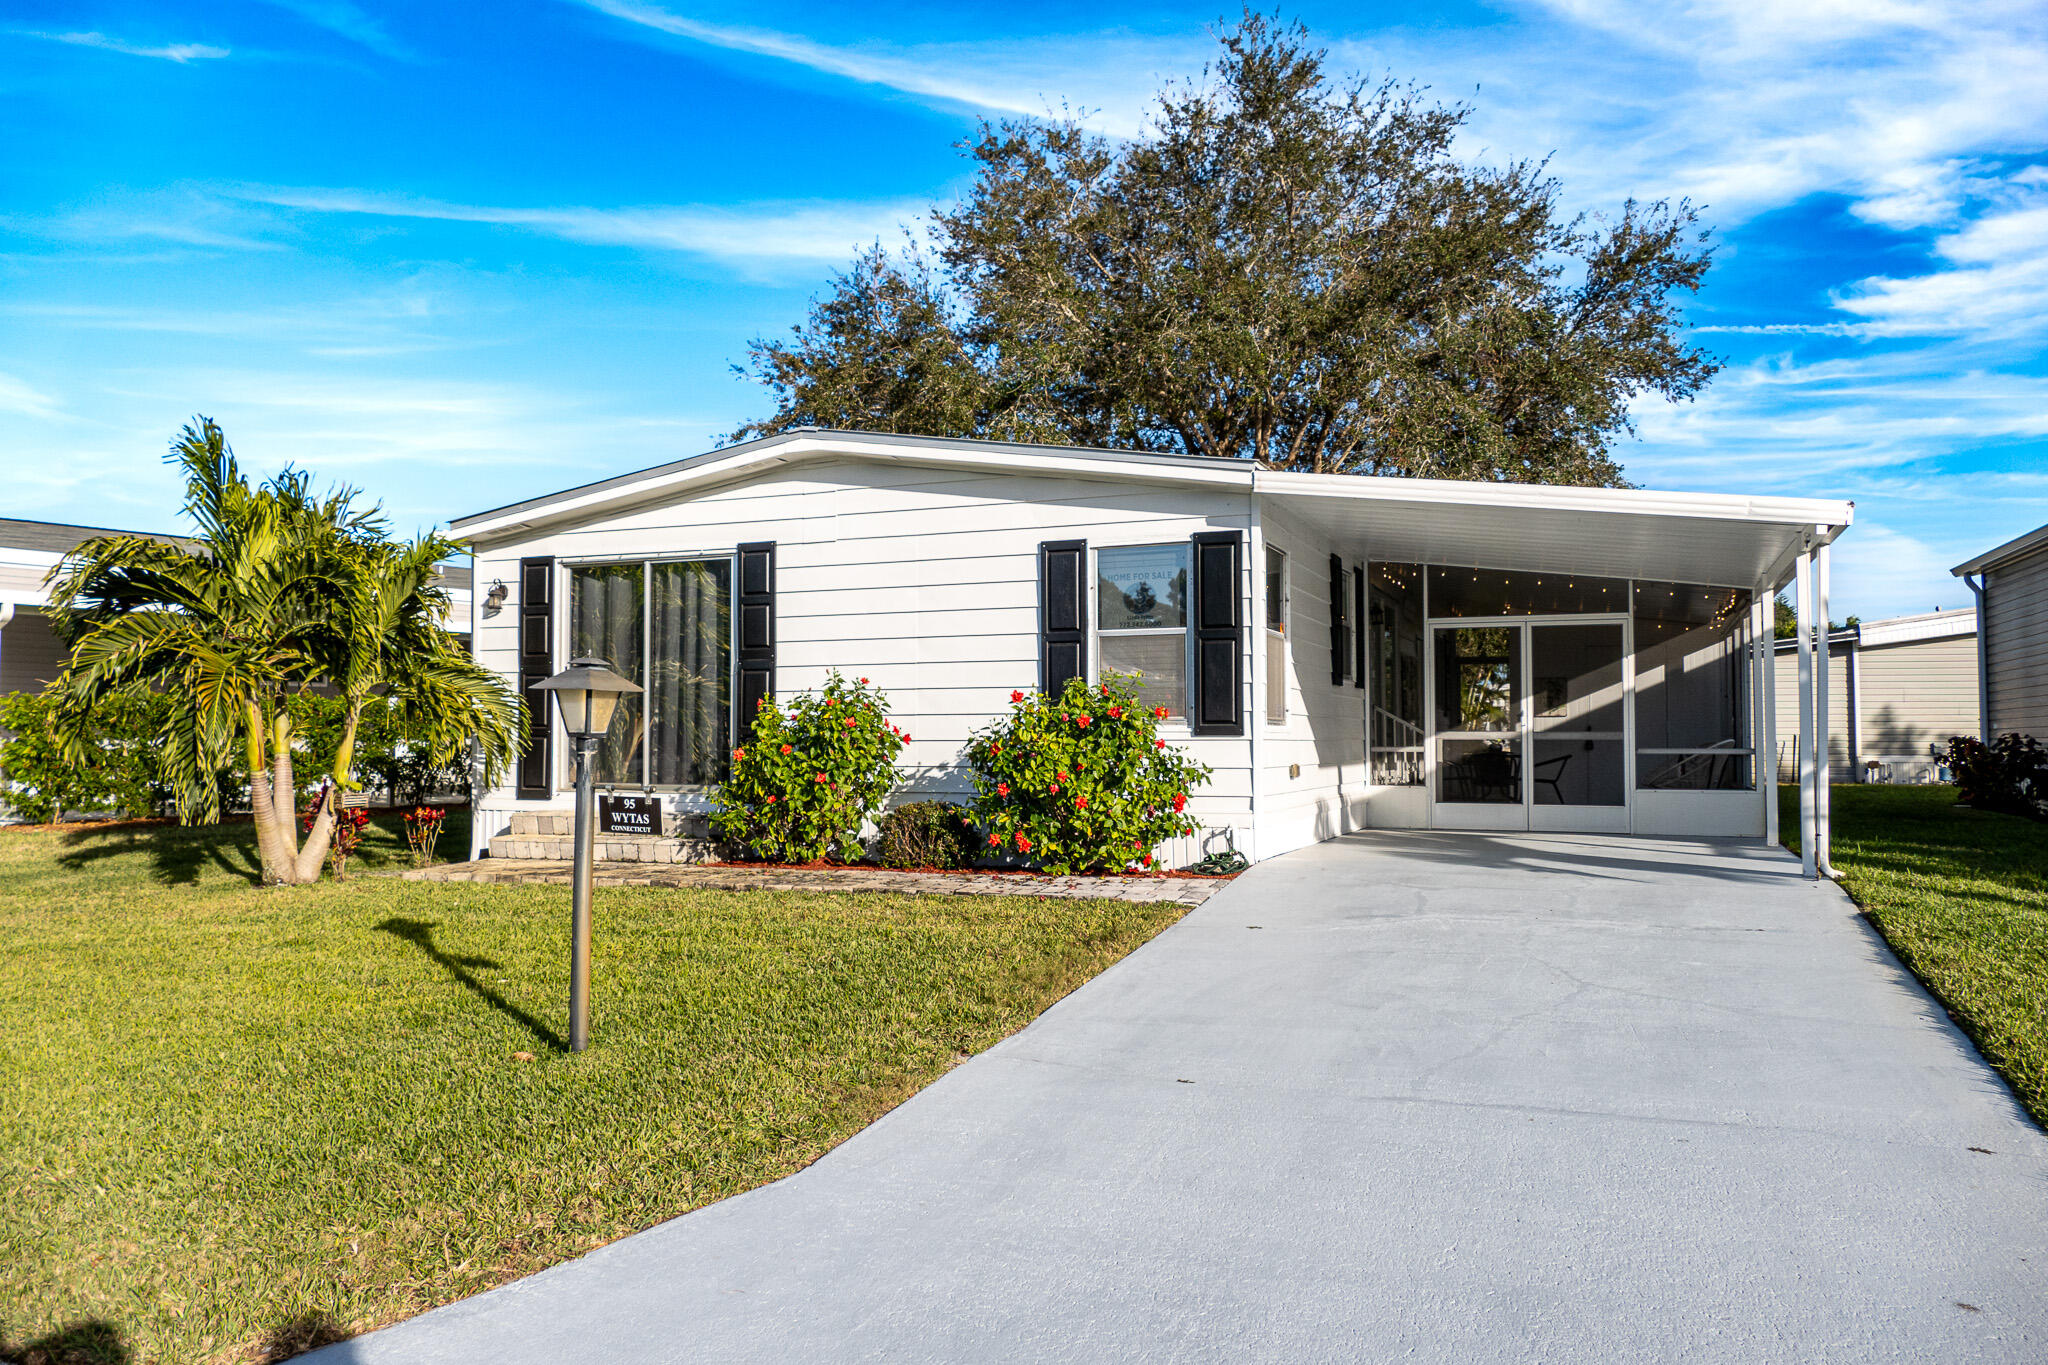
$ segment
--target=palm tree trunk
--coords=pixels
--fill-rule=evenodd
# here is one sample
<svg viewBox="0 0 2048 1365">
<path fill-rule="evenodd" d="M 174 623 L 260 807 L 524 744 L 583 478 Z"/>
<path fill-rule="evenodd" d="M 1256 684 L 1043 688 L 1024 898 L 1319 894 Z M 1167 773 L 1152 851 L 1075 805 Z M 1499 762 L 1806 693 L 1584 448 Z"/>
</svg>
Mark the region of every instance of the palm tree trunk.
<svg viewBox="0 0 2048 1365">
<path fill-rule="evenodd" d="M 300 883 L 309 883 L 317 880 L 330 848 L 335 828 L 336 809 L 343 791 L 350 787 L 353 752 L 360 712 L 360 703 L 351 704 L 336 752 L 331 773 L 333 781 L 329 795 L 297 855 L 294 880 Z"/>
<path fill-rule="evenodd" d="M 279 818 L 267 766 L 265 750 L 269 724 L 258 701 L 251 697 L 244 704 L 246 754 L 249 767 L 252 817 L 255 826 L 262 882 L 267 886 L 285 882 L 290 862 L 280 838 Z"/>
</svg>

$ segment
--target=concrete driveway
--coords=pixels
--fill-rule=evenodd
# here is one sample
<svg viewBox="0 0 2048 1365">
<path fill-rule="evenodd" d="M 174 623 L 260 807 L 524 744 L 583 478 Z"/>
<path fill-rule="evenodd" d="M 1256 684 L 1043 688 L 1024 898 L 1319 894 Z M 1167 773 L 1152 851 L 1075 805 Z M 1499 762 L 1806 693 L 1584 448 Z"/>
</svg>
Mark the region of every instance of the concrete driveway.
<svg viewBox="0 0 2048 1365">
<path fill-rule="evenodd" d="M 795 1177 L 679 1219 L 522 1282 L 316 1354 L 324 1362 L 785 1361 L 2039 1361 L 2048 1358 L 2048 1140 L 1834 888 L 1803 883 L 1791 858 L 1755 845 L 1571 837 L 1382 833 L 1345 838 L 1261 865 L 1120 965 Z"/>
</svg>

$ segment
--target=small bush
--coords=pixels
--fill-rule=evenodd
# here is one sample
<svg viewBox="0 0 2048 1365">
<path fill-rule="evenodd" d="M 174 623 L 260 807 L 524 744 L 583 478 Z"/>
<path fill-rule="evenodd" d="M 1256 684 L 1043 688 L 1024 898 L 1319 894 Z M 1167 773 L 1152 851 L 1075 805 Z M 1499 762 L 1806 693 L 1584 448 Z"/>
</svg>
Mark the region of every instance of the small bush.
<svg viewBox="0 0 2048 1365">
<path fill-rule="evenodd" d="M 818 694 L 802 693 L 783 706 L 765 700 L 755 714 L 753 738 L 733 752 L 731 774 L 715 795 L 718 808 L 710 817 L 711 826 L 726 842 L 755 857 L 776 862 L 853 861 L 860 856 L 859 834 L 893 784 L 895 758 L 910 738 L 886 719 L 886 698 L 863 679 L 851 685 L 834 671 Z"/>
<path fill-rule="evenodd" d="M 1081 679 L 1070 679 L 1058 698 L 1014 691 L 1009 715 L 975 735 L 967 752 L 979 795 L 975 808 L 988 851 L 1011 853 L 1051 872 L 1106 871 L 1153 866 L 1155 846 L 1170 838 L 1195 832 L 1194 822 L 1184 813 L 1189 790 L 1208 780 L 1210 770 L 1168 747 L 1156 734 L 1163 711 L 1142 707 L 1128 681 L 1115 677 L 1093 690 Z"/>
<path fill-rule="evenodd" d="M 881 820 L 879 836 L 873 850 L 877 863 L 888 868 L 965 868 L 973 861 L 973 830 L 963 809 L 945 801 L 925 801 L 906 804 L 888 812 Z"/>
<path fill-rule="evenodd" d="M 168 724 L 168 705 L 162 697 L 109 699 L 83 720 L 81 732 L 86 752 L 83 762 L 69 759 L 58 739 L 59 703 L 48 693 L 18 693 L 0 696 L 0 730 L 14 732 L 0 744 L 0 801 L 29 823 L 50 823 L 66 812 L 111 812 L 133 817 L 152 815 L 170 794 L 159 764 L 161 736 Z"/>
<path fill-rule="evenodd" d="M 1953 736 L 1949 743 L 1948 762 L 1962 801 L 1978 809 L 2040 816 L 2048 802 L 2048 750 L 2032 737 L 2009 732 L 1987 745 L 1972 736 Z"/>
</svg>

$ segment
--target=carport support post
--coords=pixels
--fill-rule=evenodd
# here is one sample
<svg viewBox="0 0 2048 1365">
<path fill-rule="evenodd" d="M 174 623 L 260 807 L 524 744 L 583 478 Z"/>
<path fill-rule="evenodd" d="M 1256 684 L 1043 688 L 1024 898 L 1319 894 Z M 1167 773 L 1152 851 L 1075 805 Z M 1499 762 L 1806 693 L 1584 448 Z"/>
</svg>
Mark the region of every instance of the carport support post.
<svg viewBox="0 0 2048 1365">
<path fill-rule="evenodd" d="M 1814 668 L 1812 630 L 1811 552 L 1802 547 L 1795 560 L 1794 592 L 1799 708 L 1798 755 L 1800 798 L 1800 841 L 1802 873 L 1810 879 L 1819 875 L 1815 843 L 1816 803 L 1814 776 Z"/>
<path fill-rule="evenodd" d="M 1824 541 L 1817 547 L 1814 560 L 1815 590 L 1815 626 L 1820 642 L 1816 661 L 1815 736 L 1816 764 L 1814 858 L 1817 873 L 1831 875 L 1831 794 L 1830 681 L 1831 665 L 1830 580 L 1830 545 Z"/>
</svg>

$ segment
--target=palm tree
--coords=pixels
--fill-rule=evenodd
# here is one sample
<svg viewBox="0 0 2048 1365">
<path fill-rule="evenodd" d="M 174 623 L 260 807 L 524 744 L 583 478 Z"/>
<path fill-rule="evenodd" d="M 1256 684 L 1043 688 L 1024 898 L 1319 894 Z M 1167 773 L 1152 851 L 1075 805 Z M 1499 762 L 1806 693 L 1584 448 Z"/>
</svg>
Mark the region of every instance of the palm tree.
<svg viewBox="0 0 2048 1365">
<path fill-rule="evenodd" d="M 217 820 L 220 813 L 218 773 L 232 766 L 238 743 L 246 767 L 265 883 L 296 884 L 316 880 L 332 837 L 334 802 L 325 803 L 301 849 L 295 807 L 289 696 L 311 687 L 329 686 L 351 701 L 330 776 L 339 790 L 353 790 L 353 740 L 362 701 L 377 690 L 395 696 L 422 722 L 422 737 L 442 760 L 474 738 L 490 776 L 508 762 L 518 741 L 520 702 L 496 677 L 474 665 L 437 621 L 448 599 L 432 582 L 432 565 L 461 547 L 437 535 L 398 545 L 387 539 L 377 512 L 355 509 L 353 489 L 315 498 L 309 475 L 289 470 L 253 488 L 243 477 L 219 426 L 203 417 L 183 429 L 168 458 L 186 477 L 185 509 L 200 533 L 186 545 L 131 535 L 94 536 L 78 545 L 52 575 L 52 612 L 74 636 L 71 659 L 55 685 L 67 716 L 80 719 L 106 698 L 160 692 L 173 699 L 162 751 L 182 822 Z"/>
</svg>

